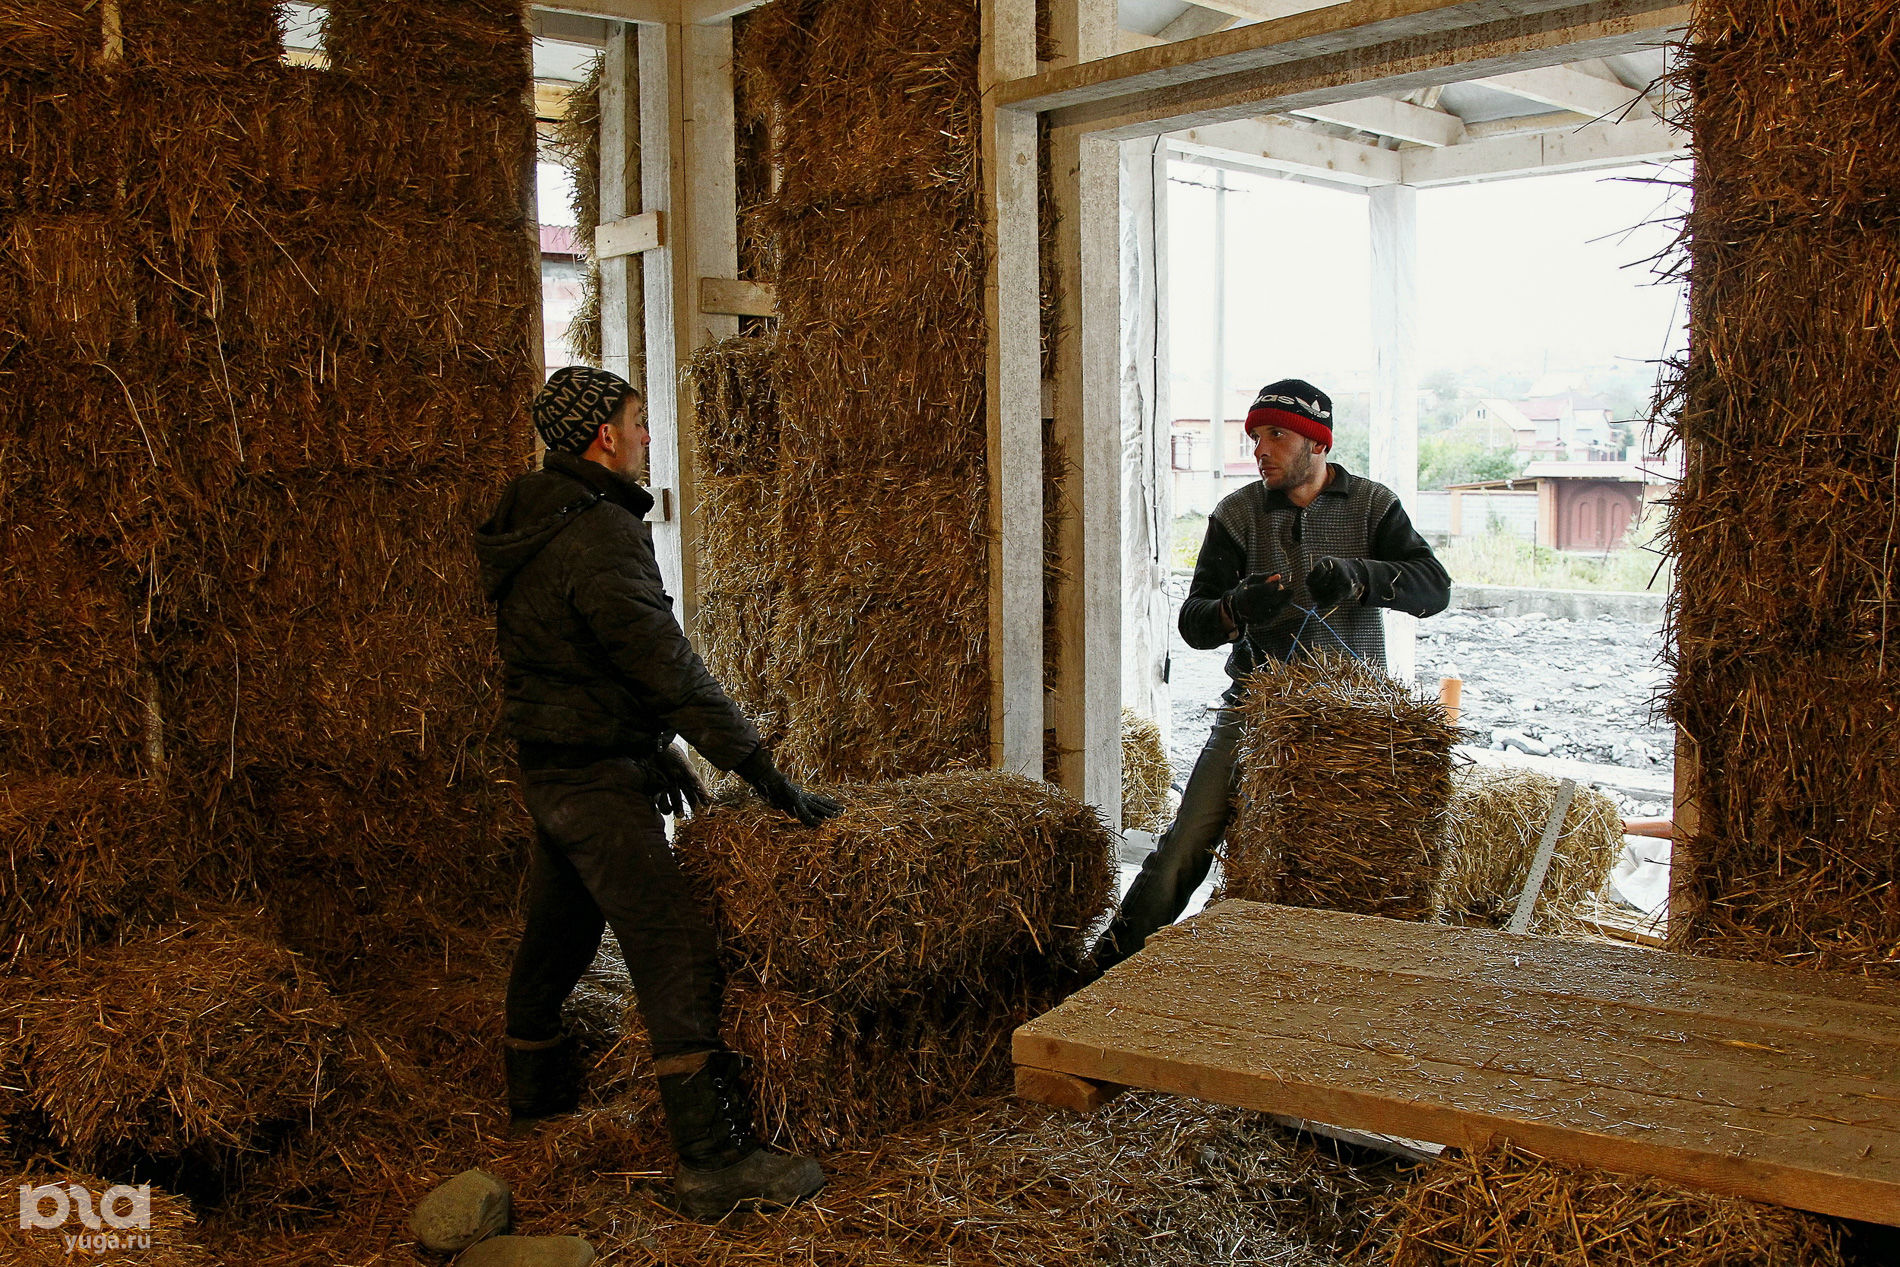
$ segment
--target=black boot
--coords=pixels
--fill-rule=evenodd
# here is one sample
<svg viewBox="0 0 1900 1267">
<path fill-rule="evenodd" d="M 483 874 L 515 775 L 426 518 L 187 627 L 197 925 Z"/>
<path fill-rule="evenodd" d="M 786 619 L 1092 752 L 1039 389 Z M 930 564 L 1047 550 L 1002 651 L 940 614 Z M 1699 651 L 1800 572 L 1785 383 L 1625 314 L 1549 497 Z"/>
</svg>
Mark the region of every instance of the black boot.
<svg viewBox="0 0 1900 1267">
<path fill-rule="evenodd" d="M 662 1074 L 657 1081 L 679 1159 L 676 1175 L 676 1198 L 682 1213 L 701 1221 L 715 1220 L 739 1208 L 783 1208 L 820 1190 L 826 1178 L 815 1160 L 776 1152 L 765 1147 L 751 1131 L 749 1099 L 740 1077 L 740 1056 L 727 1050 L 708 1053 L 704 1064 L 695 1071 Z"/>
<path fill-rule="evenodd" d="M 504 1037 L 505 1064 L 511 1123 L 520 1125 L 572 1112 L 578 1104 L 581 1084 L 571 1037 L 564 1035 L 548 1040 L 527 1040 Z"/>
</svg>

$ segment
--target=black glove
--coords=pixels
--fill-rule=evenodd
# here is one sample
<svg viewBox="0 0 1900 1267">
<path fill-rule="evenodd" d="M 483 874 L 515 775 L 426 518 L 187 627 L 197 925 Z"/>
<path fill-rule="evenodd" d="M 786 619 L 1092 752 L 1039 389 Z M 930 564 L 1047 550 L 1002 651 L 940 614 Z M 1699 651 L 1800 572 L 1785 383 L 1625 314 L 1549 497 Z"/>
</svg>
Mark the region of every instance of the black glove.
<svg viewBox="0 0 1900 1267">
<path fill-rule="evenodd" d="M 769 752 L 761 745 L 734 769 L 769 805 L 797 818 L 806 827 L 814 827 L 844 811 L 843 805 L 830 797 L 802 790 L 788 780 L 774 765 Z"/>
<path fill-rule="evenodd" d="M 1308 574 L 1306 586 L 1317 608 L 1329 609 L 1347 601 L 1359 601 L 1366 593 L 1365 571 L 1361 561 L 1328 556 L 1316 560 Z"/>
<path fill-rule="evenodd" d="M 653 761 L 657 776 L 657 785 L 652 797 L 654 804 L 662 813 L 676 817 L 696 812 L 709 803 L 709 797 L 702 783 L 683 752 L 669 743 L 657 753 Z"/>
<path fill-rule="evenodd" d="M 1226 593 L 1221 600 L 1223 610 L 1238 629 L 1269 620 L 1289 604 L 1292 597 L 1291 587 L 1277 573 L 1270 576 L 1254 575 L 1246 577 Z"/>
</svg>

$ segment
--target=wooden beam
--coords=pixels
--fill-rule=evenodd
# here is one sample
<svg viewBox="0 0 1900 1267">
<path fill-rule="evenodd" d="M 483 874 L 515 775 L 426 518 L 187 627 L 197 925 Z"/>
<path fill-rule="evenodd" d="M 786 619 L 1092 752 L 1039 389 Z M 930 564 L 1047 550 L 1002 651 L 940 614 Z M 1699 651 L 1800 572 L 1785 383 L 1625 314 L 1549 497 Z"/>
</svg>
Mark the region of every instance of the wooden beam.
<svg viewBox="0 0 1900 1267">
<path fill-rule="evenodd" d="M 987 461 L 989 472 L 989 620 L 991 764 L 1028 778 L 1042 778 L 1044 732 L 1043 473 L 1040 335 L 1040 274 L 1037 119 L 1033 114 L 996 109 L 991 85 L 1035 70 L 1035 0 L 982 0 L 983 207 L 991 243 L 985 275 Z"/>
<path fill-rule="evenodd" d="M 672 223 L 665 241 L 639 255 L 644 291 L 647 420 L 651 437 L 648 482 L 661 506 L 670 506 L 672 515 L 652 524 L 656 560 L 682 626 L 691 631 L 696 598 L 686 531 L 694 508 L 688 499 L 692 463 L 690 401 L 679 371 L 691 351 L 693 332 L 698 322 L 690 257 L 691 230 L 685 140 L 687 114 L 685 27 L 675 24 L 641 24 L 637 29 L 639 81 L 640 176 L 643 207 Z"/>
<path fill-rule="evenodd" d="M 1419 437 L 1418 430 L 1419 375 L 1418 360 L 1417 191 L 1400 185 L 1388 185 L 1369 192 L 1372 351 L 1374 356 L 1368 464 L 1371 478 L 1386 485 L 1408 508 L 1417 505 Z M 1416 666 L 1417 617 L 1395 610 L 1384 614 L 1386 657 L 1389 672 L 1401 683 L 1412 683 Z"/>
<path fill-rule="evenodd" d="M 1380 136 L 1435 147 L 1455 145 L 1466 139 L 1465 125 L 1459 117 L 1446 111 L 1423 108 L 1387 97 L 1374 97 L 1322 106 L 1309 107 L 1295 112 L 1303 117 L 1353 128 Z"/>
<path fill-rule="evenodd" d="M 1397 183 L 1404 177 L 1400 153 L 1349 141 L 1337 140 L 1269 119 L 1250 119 L 1190 129 L 1167 135 L 1170 147 L 1184 154 L 1237 160 L 1256 170 L 1323 177 L 1330 182 L 1365 188 Z"/>
<path fill-rule="evenodd" d="M 656 210 L 601 223 L 595 233 L 594 253 L 597 260 L 604 261 L 643 253 L 666 245 L 664 226 L 664 213 Z"/>
<path fill-rule="evenodd" d="M 1228 901 L 1160 934 L 1106 977 L 1015 1032 L 1012 1053 L 1023 1066 L 1476 1150 L 1507 1140 L 1543 1156 L 1843 1217 L 1900 1224 L 1900 987 L 1849 975 L 1677 955 L 1652 950 Z"/>
<path fill-rule="evenodd" d="M 633 26 L 614 23 L 605 45 L 600 97 L 600 143 L 599 212 L 603 225 L 619 223 L 638 215 L 641 200 L 639 102 L 636 94 L 637 56 Z M 620 253 L 598 261 L 601 302 L 601 367 L 640 385 L 645 356 L 645 310 L 642 273 L 638 257 Z"/>
<path fill-rule="evenodd" d="M 1466 124 L 1466 143 L 1500 137 L 1529 135 L 1541 132 L 1578 129 L 1594 122 L 1591 118 L 1571 111 L 1563 110 Z"/>
<path fill-rule="evenodd" d="M 1623 121 L 1593 123 L 1579 129 L 1476 141 L 1448 148 L 1411 150 L 1400 154 L 1405 183 L 1420 188 L 1498 179 L 1529 174 L 1590 170 L 1680 157 L 1688 152 L 1690 137 L 1652 114 Z"/>
<path fill-rule="evenodd" d="M 699 310 L 702 314 L 763 317 L 777 317 L 775 284 L 716 277 L 701 277 Z"/>
<path fill-rule="evenodd" d="M 1018 1098 L 1082 1114 L 1093 1113 L 1126 1091 L 1126 1087 L 1094 1081 L 1054 1071 L 1037 1069 L 1027 1066 L 1016 1066 L 1014 1094 Z"/>
<path fill-rule="evenodd" d="M 1209 8 L 1191 4 L 1181 14 L 1162 28 L 1158 34 L 1161 42 L 1172 42 L 1195 38 L 1231 28 L 1238 21 L 1234 16 Z"/>
<path fill-rule="evenodd" d="M 680 0 L 552 0 L 552 2 L 534 4 L 535 9 L 597 17 L 629 22 L 663 25 L 680 22 Z"/>
<path fill-rule="evenodd" d="M 729 21 L 733 18 L 760 6 L 767 0 L 682 0 L 682 20 L 688 24 L 710 25 Z"/>
<path fill-rule="evenodd" d="M 1003 105 L 1052 113 L 1055 126 L 1080 128 L 1124 139 L 1257 115 L 1264 110 L 1294 110 L 1374 96 L 1392 96 L 1428 86 L 1647 48 L 1683 29 L 1691 8 L 1680 0 L 1516 0 L 1505 18 L 1491 0 L 1356 0 L 1329 9 L 1049 72 L 1028 81 L 1001 85 L 997 94 Z"/>
<path fill-rule="evenodd" d="M 1616 81 L 1597 78 L 1565 64 L 1484 77 L 1471 82 L 1559 109 L 1572 111 L 1593 119 L 1611 117 L 1625 111 L 1644 96 L 1641 91 L 1629 88 Z"/>
</svg>

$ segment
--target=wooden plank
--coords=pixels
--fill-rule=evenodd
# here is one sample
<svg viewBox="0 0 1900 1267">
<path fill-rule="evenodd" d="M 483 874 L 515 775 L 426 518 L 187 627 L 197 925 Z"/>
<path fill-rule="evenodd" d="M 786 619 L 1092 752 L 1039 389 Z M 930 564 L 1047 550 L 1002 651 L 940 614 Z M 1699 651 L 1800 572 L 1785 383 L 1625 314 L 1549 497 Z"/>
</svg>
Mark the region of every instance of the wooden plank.
<svg viewBox="0 0 1900 1267">
<path fill-rule="evenodd" d="M 1092 1113 L 1122 1094 L 1127 1088 L 1117 1085 L 1098 1082 L 1054 1071 L 1018 1065 L 1015 1069 L 1015 1097 L 1083 1114 Z"/>
<path fill-rule="evenodd" d="M 1510 177 L 1527 174 L 1585 171 L 1678 157 L 1689 152 L 1690 136 L 1654 115 L 1641 115 L 1625 120 L 1594 123 L 1577 128 L 1475 141 L 1445 149 L 1405 151 L 1400 156 L 1405 182 L 1420 188 Z"/>
<path fill-rule="evenodd" d="M 1404 174 L 1400 154 L 1373 146 L 1331 138 L 1271 119 L 1248 119 L 1183 130 L 1168 135 L 1169 146 L 1184 154 L 1214 158 L 1238 158 L 1251 169 L 1312 175 L 1363 189 L 1399 182 Z"/>
<path fill-rule="evenodd" d="M 605 46 L 600 101 L 600 137 L 599 212 L 602 223 L 614 223 L 638 214 L 641 202 L 639 101 L 636 94 L 637 52 L 633 26 L 615 23 L 609 32 Z M 599 261 L 601 305 L 601 366 L 644 388 L 640 369 L 645 359 L 645 305 L 641 267 L 637 256 L 617 255 Z"/>
<path fill-rule="evenodd" d="M 1305 117 L 1350 127 L 1373 134 L 1409 142 L 1437 147 L 1459 144 L 1465 139 L 1465 125 L 1458 116 L 1442 110 L 1428 109 L 1386 97 L 1372 97 L 1325 106 L 1310 107 L 1298 112 Z"/>
<path fill-rule="evenodd" d="M 760 6 L 766 0 L 682 0 L 681 11 L 681 20 L 688 24 L 712 25 L 724 22 Z"/>
<path fill-rule="evenodd" d="M 663 211 L 654 210 L 601 223 L 595 232 L 595 257 L 602 261 L 640 254 L 666 245 Z"/>
<path fill-rule="evenodd" d="M 1422 42 L 1498 18 L 1501 9 L 1491 0 L 1356 0 L 1277 20 L 1244 26 L 1042 73 L 1032 78 L 998 85 L 998 102 L 1004 107 L 1046 112 L 1302 61 L 1410 41 Z M 1522 0 L 1510 7 L 1516 17 L 1535 17 L 1588 7 L 1577 0 Z"/>
<path fill-rule="evenodd" d="M 1614 116 L 1628 109 L 1643 98 L 1644 93 L 1614 80 L 1603 79 L 1567 65 L 1557 65 L 1476 79 L 1475 83 L 1558 109 L 1573 111 L 1593 119 Z"/>
<path fill-rule="evenodd" d="M 1900 990 L 1857 979 L 1681 957 L 1653 951 L 1226 902 L 1163 934 L 1102 981 L 1017 1031 L 1014 1054 L 1022 1064 L 1092 1080 L 1147 1087 L 1373 1131 L 1469 1148 L 1506 1138 L 1542 1154 L 1847 1217 L 1900 1223 Z"/>
<path fill-rule="evenodd" d="M 535 0 L 534 8 L 630 22 L 660 24 L 678 23 L 680 19 L 680 5 L 678 0 Z"/>
<path fill-rule="evenodd" d="M 1037 121 L 1033 114 L 998 109 L 988 88 L 998 81 L 1033 72 L 1035 65 L 1035 0 L 984 0 L 982 11 L 984 209 L 991 243 L 985 278 L 987 463 L 989 470 L 989 622 L 991 765 L 1040 780 L 1044 725 L 1042 549 L 1043 520 Z"/>
<path fill-rule="evenodd" d="M 740 316 L 773 317 L 777 315 L 775 285 L 771 283 L 744 281 L 721 277 L 701 277 L 699 309 L 702 314 Z"/>
<path fill-rule="evenodd" d="M 638 26 L 640 186 L 644 208 L 674 222 L 665 242 L 639 255 L 644 294 L 647 418 L 651 439 L 648 482 L 657 500 L 672 508 L 672 517 L 653 523 L 653 538 L 658 564 L 682 626 L 690 632 L 695 611 L 689 555 L 684 530 L 693 509 L 684 495 L 691 462 L 691 408 L 682 409 L 686 388 L 678 371 L 691 350 L 692 325 L 698 321 L 691 269 L 690 207 L 685 154 L 685 28 L 675 24 Z"/>
<path fill-rule="evenodd" d="M 998 93 L 1022 93 L 1024 107 L 1049 111 L 1057 127 L 1082 127 L 1125 139 L 1277 111 L 1290 111 L 1372 96 L 1390 96 L 1472 78 L 1637 51 L 1675 35 L 1689 19 L 1690 5 L 1664 0 L 1607 0 L 1597 3 L 1452 26 L 1429 36 L 1365 40 L 1365 31 L 1390 31 L 1388 23 L 1268 47 L 1265 64 L 1229 73 L 1201 74 L 1211 65 L 1229 64 L 1218 57 L 1182 68 L 1196 73 L 1178 82 L 1130 90 L 1129 83 L 1148 83 L 1153 76 L 1139 74 L 1078 87 L 1046 83 L 1052 76 L 1038 77 L 1039 88 L 1003 86 Z M 1181 54 L 1207 42 L 1241 37 L 1279 24 L 1262 24 L 1162 48 L 1134 51 L 1098 64 L 1101 68 L 1126 59 Z M 1056 74 L 1081 76 L 1092 68 L 1080 67 Z"/>
</svg>

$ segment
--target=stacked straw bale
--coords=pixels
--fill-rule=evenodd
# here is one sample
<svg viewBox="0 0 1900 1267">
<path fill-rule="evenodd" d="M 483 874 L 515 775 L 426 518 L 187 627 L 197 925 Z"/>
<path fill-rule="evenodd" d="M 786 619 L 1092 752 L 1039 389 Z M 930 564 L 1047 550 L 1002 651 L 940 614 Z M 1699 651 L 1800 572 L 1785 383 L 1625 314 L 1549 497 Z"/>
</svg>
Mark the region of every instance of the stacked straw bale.
<svg viewBox="0 0 1900 1267">
<path fill-rule="evenodd" d="M 512 907 L 515 810 L 493 739 L 492 625 L 476 588 L 467 533 L 531 449 L 533 251 L 524 208 L 533 154 L 526 32 L 517 0 L 331 0 L 327 71 L 284 65 L 275 0 L 29 0 L 0 7 L 0 639 L 0 984 L 8 1160 L 120 1177 L 153 1160 L 243 1210 L 269 1206 L 247 1186 L 278 1150 L 351 1155 L 355 1124 L 429 1103 L 423 1064 L 487 1064 L 479 1043 L 500 1013 L 493 955 L 465 970 L 487 978 L 479 993 L 447 967 Z M 480 1003 L 438 1030 L 448 980 Z M 367 1059 L 346 1050 L 343 1029 L 365 1031 Z M 314 1189 L 285 1203 L 323 1209 L 331 1198 Z M 373 1069 L 405 1093 L 374 1097 Z"/>
<path fill-rule="evenodd" d="M 1226 897 L 1421 920 L 1430 913 L 1432 885 L 1441 868 L 1446 811 L 1452 794 L 1451 751 L 1458 734 L 1437 699 L 1414 695 L 1384 672 L 1356 659 L 1321 654 L 1308 661 L 1267 665 L 1248 678 L 1242 703 L 1236 811 L 1221 854 Z"/>
<path fill-rule="evenodd" d="M 1444 859 L 1432 895 L 1434 922 L 1500 928 L 1508 924 L 1525 884 L 1560 787 L 1559 779 L 1534 772 L 1469 766 L 1454 773 L 1452 796 L 1446 818 L 1448 838 Z M 1574 792 L 1558 834 L 1547 874 L 1529 929 L 1542 934 L 1568 934 L 1585 930 L 1574 914 L 1578 905 L 1600 892 L 1623 847 L 1623 821 L 1617 803 L 1595 788 L 1579 786 Z"/>
<path fill-rule="evenodd" d="M 0 1015 L 22 1038 L 7 1054 L 12 1076 L 23 1079 L 25 1104 L 42 1117 L 52 1141 L 65 1155 L 89 1167 L 160 1158 L 191 1158 L 217 1165 L 271 1143 L 271 1132 L 307 1119 L 321 1108 L 333 1090 L 325 1068 L 334 1061 L 345 1016 L 324 985 L 265 928 L 202 914 L 193 922 L 160 928 L 145 938 L 62 961 L 31 985 L 31 994 L 6 1000 Z"/>
<path fill-rule="evenodd" d="M 1122 779 L 1123 795 L 1122 822 L 1125 829 L 1155 831 L 1162 825 L 1172 780 L 1172 770 L 1157 723 L 1125 708 L 1122 713 Z"/>
<path fill-rule="evenodd" d="M 1843 1262 L 1838 1225 L 1811 1214 L 1727 1196 L 1683 1190 L 1659 1180 L 1550 1161 L 1506 1145 L 1486 1154 L 1450 1153 L 1401 1195 L 1386 1217 L 1392 1267 L 1654 1267 L 1836 1267 Z"/>
<path fill-rule="evenodd" d="M 50 1228 L 22 1227 L 15 1216 L 0 1221 L 0 1258 L 12 1267 L 69 1267 L 77 1261 L 104 1267 L 215 1267 L 217 1260 L 197 1241 L 197 1217 L 188 1200 L 155 1185 L 149 1190 L 149 1223 L 121 1231 L 105 1221 L 97 1234 L 85 1226 L 76 1205 L 67 1206 L 71 1216 L 66 1225 Z M 83 1188 L 91 1202 L 115 1187 L 119 1181 L 35 1163 L 0 1176 L 0 1191 L 12 1194 L 48 1185 Z M 90 1237 L 118 1237 L 119 1248 L 68 1250 L 66 1237 Z M 135 1213 L 125 1205 L 115 1201 L 112 1213 L 122 1218 Z M 39 1211 L 50 1218 L 57 1212 L 50 1198 Z"/>
<path fill-rule="evenodd" d="M 682 826 L 676 842 L 683 864 L 713 913 L 729 975 L 728 1029 L 734 1046 L 758 1061 L 762 1121 L 775 1136 L 807 1149 L 869 1138 L 996 1083 L 1009 1070 L 1008 1035 L 1015 1026 L 1055 1001 L 1086 953 L 1086 931 L 1108 905 L 1113 870 L 1111 837 L 1095 814 L 1053 787 L 1000 772 L 961 772 L 838 789 L 846 812 L 812 831 L 751 799 L 726 802 Z"/>
<path fill-rule="evenodd" d="M 1900 443 L 1900 360 L 1893 351 L 1900 320 L 1900 153 L 1887 140 L 1900 117 L 1899 4 L 1716 0 L 1698 5 L 1679 72 L 1694 138 L 1694 206 L 1683 233 L 1691 302 L 1690 353 L 1664 403 L 1686 462 L 1669 529 L 1679 577 L 1671 615 L 1676 677 L 1670 705 L 1694 764 L 1696 814 L 1677 854 L 1676 946 L 1727 956 L 1896 975 L 1900 961 L 1900 769 L 1893 760 L 1893 715 L 1900 694 L 1900 614 L 1895 605 L 1895 454 Z"/>
<path fill-rule="evenodd" d="M 777 592 L 767 676 L 783 699 L 781 757 L 799 775 L 836 780 L 882 779 L 986 760 L 988 747 L 986 440 L 983 425 L 983 238 L 978 193 L 978 8 L 970 2 L 783 0 L 750 16 L 735 54 L 744 102 L 761 113 L 779 180 L 769 199 L 748 209 L 748 228 L 775 280 L 779 318 L 770 362 L 777 427 L 776 531 L 753 540 L 785 569 Z M 699 630 L 712 658 L 730 664 L 741 657 L 721 644 L 745 639 L 743 617 L 724 623 L 716 606 Z M 725 597 L 756 588 L 749 576 L 702 568 L 708 593 Z M 743 499 L 736 494 L 706 505 L 710 536 Z M 701 439 L 716 459 L 725 440 Z"/>
</svg>

